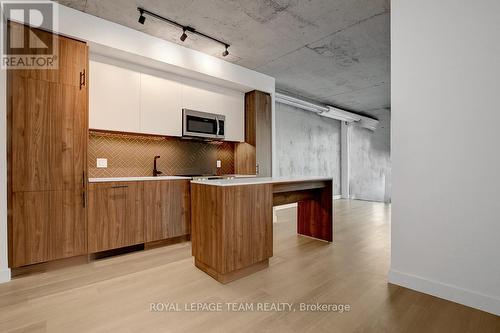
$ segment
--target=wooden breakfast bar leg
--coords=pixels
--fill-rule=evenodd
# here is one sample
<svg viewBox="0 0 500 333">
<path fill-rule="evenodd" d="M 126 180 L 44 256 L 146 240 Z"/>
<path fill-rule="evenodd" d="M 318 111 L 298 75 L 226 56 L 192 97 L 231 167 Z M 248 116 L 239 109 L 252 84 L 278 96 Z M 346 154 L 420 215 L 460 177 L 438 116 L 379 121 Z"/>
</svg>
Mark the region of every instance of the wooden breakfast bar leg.
<svg viewBox="0 0 500 333">
<path fill-rule="evenodd" d="M 313 198 L 306 200 L 298 201 L 297 232 L 299 234 L 331 242 L 333 241 L 333 199 L 331 182 L 329 182 L 329 186 L 316 190 Z"/>
</svg>

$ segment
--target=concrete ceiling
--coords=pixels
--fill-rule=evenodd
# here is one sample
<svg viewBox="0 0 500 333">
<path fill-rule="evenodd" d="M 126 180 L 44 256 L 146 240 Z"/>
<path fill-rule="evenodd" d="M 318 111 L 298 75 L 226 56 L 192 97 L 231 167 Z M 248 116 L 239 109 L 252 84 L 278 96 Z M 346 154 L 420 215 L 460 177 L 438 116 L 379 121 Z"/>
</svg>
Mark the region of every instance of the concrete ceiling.
<svg viewBox="0 0 500 333">
<path fill-rule="evenodd" d="M 198 36 L 190 36 L 183 44 L 179 39 L 181 30 L 148 16 L 145 25 L 138 24 L 137 6 L 142 7 L 230 43 L 230 55 L 224 59 L 240 65 L 275 77 L 277 90 L 290 93 L 320 102 L 340 107 L 348 110 L 370 114 L 370 110 L 390 108 L 390 0 L 166 0 L 63 0 L 57 2 L 76 9 L 221 58 L 222 46 Z"/>
</svg>

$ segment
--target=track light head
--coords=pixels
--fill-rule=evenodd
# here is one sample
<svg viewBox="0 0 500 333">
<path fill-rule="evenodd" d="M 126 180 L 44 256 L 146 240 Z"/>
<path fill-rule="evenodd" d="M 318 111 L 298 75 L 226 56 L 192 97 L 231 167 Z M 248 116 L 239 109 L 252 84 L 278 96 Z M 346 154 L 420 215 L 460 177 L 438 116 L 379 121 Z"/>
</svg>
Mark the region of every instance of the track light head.
<svg viewBox="0 0 500 333">
<path fill-rule="evenodd" d="M 183 42 L 187 39 L 188 35 L 186 33 L 186 29 L 183 29 L 183 33 L 180 38 L 181 41 Z"/>
<path fill-rule="evenodd" d="M 140 24 L 144 24 L 146 19 L 147 18 L 143 15 L 143 11 L 141 9 L 140 12 L 140 16 L 138 20 L 138 21 Z"/>
<path fill-rule="evenodd" d="M 230 46 L 226 45 L 225 46 L 225 50 L 222 54 L 223 57 L 225 57 L 229 55 L 228 47 Z"/>
</svg>

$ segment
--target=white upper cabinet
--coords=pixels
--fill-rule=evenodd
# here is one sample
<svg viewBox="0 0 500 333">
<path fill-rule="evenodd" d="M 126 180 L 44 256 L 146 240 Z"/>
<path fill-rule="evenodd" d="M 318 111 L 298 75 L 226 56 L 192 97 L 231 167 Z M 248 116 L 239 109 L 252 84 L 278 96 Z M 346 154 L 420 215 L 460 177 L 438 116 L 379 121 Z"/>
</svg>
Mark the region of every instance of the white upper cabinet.
<svg viewBox="0 0 500 333">
<path fill-rule="evenodd" d="M 244 126 L 244 93 L 203 82 L 162 73 L 157 76 L 147 74 L 121 67 L 95 61 L 90 61 L 89 128 L 96 129 L 170 136 L 182 136 L 182 109 L 185 108 L 205 112 L 225 115 L 225 141 L 244 141 Z"/>
<path fill-rule="evenodd" d="M 141 133 L 171 136 L 182 136 L 182 112 L 181 99 L 182 85 L 178 82 L 171 80 L 145 74 L 141 74 L 141 101 L 140 105 Z"/>
<path fill-rule="evenodd" d="M 184 82 L 182 92 L 182 107 L 185 108 L 198 111 L 220 114 L 220 109 L 222 104 L 221 97 L 218 87 L 207 83 L 186 79 Z"/>
<path fill-rule="evenodd" d="M 224 89 L 220 99 L 223 102 L 219 113 L 225 115 L 225 140 L 230 141 L 236 141 L 243 142 L 245 139 L 245 132 L 244 101 L 244 93 L 228 89 Z"/>
<path fill-rule="evenodd" d="M 202 82 L 185 79 L 182 91 L 182 108 L 192 109 L 193 110 L 212 113 L 225 115 L 225 141 L 235 141 L 244 142 L 244 93 Z"/>
<path fill-rule="evenodd" d="M 100 62 L 90 61 L 89 90 L 89 127 L 92 129 L 97 129 L 140 133 L 140 74 L 134 71 Z"/>
</svg>

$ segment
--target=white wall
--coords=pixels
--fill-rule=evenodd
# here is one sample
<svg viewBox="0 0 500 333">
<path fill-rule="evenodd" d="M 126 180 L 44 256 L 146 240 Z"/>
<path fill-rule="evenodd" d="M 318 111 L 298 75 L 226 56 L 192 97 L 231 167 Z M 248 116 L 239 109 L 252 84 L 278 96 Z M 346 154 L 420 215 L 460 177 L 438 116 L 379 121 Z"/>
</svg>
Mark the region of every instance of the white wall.
<svg viewBox="0 0 500 333">
<path fill-rule="evenodd" d="M 274 121 L 274 99 L 275 79 L 271 77 L 222 60 L 217 58 L 143 33 L 61 5 L 57 5 L 59 12 L 59 26 L 58 30 L 60 34 L 88 42 L 92 53 L 97 53 L 123 60 L 189 77 L 231 88 L 240 91 L 249 91 L 255 89 L 270 93 L 273 99 L 272 110 Z M 0 282 L 4 282 L 10 278 L 7 262 L 7 219 L 6 186 L 6 130 L 5 125 L 6 111 L 5 90 L 5 70 L 0 70 L 0 180 Z M 274 126 L 273 128 L 273 147 L 274 145 Z M 273 149 L 273 166 L 275 153 Z"/>
<path fill-rule="evenodd" d="M 495 0 L 460 1 L 451 0 L 393 0 L 391 5 L 392 53 L 392 160 L 393 164 L 392 253 L 389 281 L 401 285 L 500 315 L 500 165 L 500 113 L 499 109 L 500 47 L 499 39 L 500 23 L 500 2 Z"/>
<path fill-rule="evenodd" d="M 6 143 L 6 73 L 4 70 L 0 70 L 0 157 L 1 155 L 0 162 L 0 283 L 10 280 L 10 271 L 8 267 L 7 217 L 7 186 Z"/>
</svg>

